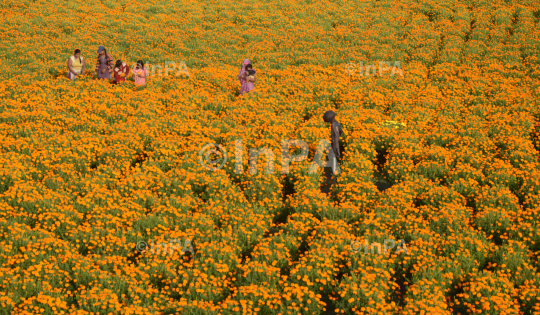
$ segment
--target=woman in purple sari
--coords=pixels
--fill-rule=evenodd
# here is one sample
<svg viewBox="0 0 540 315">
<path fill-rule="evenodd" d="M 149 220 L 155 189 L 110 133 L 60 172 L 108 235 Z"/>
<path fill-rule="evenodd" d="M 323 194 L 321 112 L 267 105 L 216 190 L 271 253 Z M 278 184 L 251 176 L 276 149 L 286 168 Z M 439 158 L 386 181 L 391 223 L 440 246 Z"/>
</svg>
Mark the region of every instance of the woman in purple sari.
<svg viewBox="0 0 540 315">
<path fill-rule="evenodd" d="M 238 78 L 241 84 L 241 89 L 239 93 L 244 94 L 254 89 L 254 84 L 256 80 L 255 72 L 252 68 L 251 61 L 250 63 L 249 59 L 245 59 L 242 64 L 241 67 L 240 71 L 238 75 Z"/>
</svg>

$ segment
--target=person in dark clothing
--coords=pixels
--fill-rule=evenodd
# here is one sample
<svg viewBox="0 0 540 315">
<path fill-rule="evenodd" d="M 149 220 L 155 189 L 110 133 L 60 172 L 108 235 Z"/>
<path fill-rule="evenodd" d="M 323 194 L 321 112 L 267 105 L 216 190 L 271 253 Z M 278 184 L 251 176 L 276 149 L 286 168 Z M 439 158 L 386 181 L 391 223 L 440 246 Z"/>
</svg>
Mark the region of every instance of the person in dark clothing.
<svg viewBox="0 0 540 315">
<path fill-rule="evenodd" d="M 327 123 L 331 123 L 331 146 L 332 150 L 330 150 L 329 155 L 329 161 L 333 170 L 336 175 L 339 170 L 338 161 L 341 160 L 341 153 L 339 143 L 340 138 L 343 132 L 340 123 L 335 119 L 336 115 L 334 111 L 327 111 L 323 116 L 323 120 Z"/>
<path fill-rule="evenodd" d="M 327 166 L 327 167 L 331 167 L 334 176 L 339 174 L 340 171 L 338 162 L 341 160 L 341 152 L 340 148 L 339 143 L 340 138 L 343 133 L 340 123 L 335 119 L 336 113 L 332 111 L 327 111 L 323 116 L 323 120 L 327 123 L 331 124 L 331 150 L 329 150 L 328 155 L 329 160 Z M 325 172 L 327 179 L 326 186 L 322 188 L 323 192 L 328 192 L 332 183 L 332 175 L 326 167 Z"/>
</svg>

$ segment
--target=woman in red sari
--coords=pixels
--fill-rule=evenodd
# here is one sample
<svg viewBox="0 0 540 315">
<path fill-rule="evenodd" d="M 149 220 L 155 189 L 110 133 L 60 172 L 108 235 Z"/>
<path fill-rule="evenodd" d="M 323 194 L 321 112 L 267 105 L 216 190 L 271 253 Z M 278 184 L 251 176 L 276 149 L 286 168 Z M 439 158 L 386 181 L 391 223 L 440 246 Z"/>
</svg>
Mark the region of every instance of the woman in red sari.
<svg viewBox="0 0 540 315">
<path fill-rule="evenodd" d="M 130 69 L 128 65 L 120 60 L 117 60 L 115 65 L 114 72 L 114 79 L 116 84 L 123 83 L 124 83 L 126 78 L 129 73 Z"/>
</svg>

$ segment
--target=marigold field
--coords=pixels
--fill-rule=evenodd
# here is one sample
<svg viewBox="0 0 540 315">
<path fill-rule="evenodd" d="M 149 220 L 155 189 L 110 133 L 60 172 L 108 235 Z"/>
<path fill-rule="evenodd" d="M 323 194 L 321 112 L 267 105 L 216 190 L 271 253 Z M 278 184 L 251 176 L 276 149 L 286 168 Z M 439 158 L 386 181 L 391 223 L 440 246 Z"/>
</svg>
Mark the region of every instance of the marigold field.
<svg viewBox="0 0 540 315">
<path fill-rule="evenodd" d="M 0 314 L 463 314 L 540 314 L 540 1 L 318 0 L 253 1 L 107 0 L 69 1 L 51 0 L 1 0 L 0 11 Z M 79 47 L 93 75 L 97 49 L 100 45 L 130 65 L 140 59 L 153 65 L 185 61 L 191 75 L 150 76 L 144 88 L 136 88 L 131 77 L 125 85 L 114 86 L 86 75 L 71 82 L 67 77 L 66 59 Z M 329 194 L 320 193 L 325 171 L 308 172 L 320 139 L 330 139 L 330 129 L 321 118 L 326 110 L 334 110 L 344 130 L 342 171 Z M 301 139 L 310 145 L 309 158 L 291 163 L 290 172 L 281 174 L 281 144 L 283 139 Z M 199 150 L 210 142 L 220 144 L 227 150 L 227 163 L 215 172 L 200 164 Z M 403 76 L 386 72 L 379 76 L 350 73 L 350 64 L 377 65 L 379 61 L 400 62 Z M 239 96 L 238 70 L 244 58 L 249 58 L 257 71 L 256 89 Z M 137 250 L 140 242 L 166 243 L 191 240 L 194 251 L 153 252 Z M 353 244 L 383 244 L 386 240 L 405 241 L 407 252 L 354 252 Z M 262 155 L 253 174 L 249 168 L 249 150 L 266 147 L 275 152 L 275 173 L 268 172 Z M 234 141 L 243 140 L 243 171 L 237 174 Z M 380 182 L 392 188 L 379 192 Z M 388 120 L 406 124 L 385 125 Z"/>
</svg>

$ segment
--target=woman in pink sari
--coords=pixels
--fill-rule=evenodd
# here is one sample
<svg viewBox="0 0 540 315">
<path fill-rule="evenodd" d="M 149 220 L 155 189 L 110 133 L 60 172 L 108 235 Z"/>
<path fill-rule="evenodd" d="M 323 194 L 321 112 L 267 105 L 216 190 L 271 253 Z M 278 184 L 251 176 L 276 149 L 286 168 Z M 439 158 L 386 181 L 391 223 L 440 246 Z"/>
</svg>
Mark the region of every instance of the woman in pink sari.
<svg viewBox="0 0 540 315">
<path fill-rule="evenodd" d="M 240 71 L 238 75 L 238 78 L 241 84 L 241 89 L 239 93 L 244 94 L 254 89 L 254 84 L 256 80 L 256 78 L 254 70 L 252 70 L 252 67 L 251 63 L 249 59 L 245 59 L 242 64 L 241 67 Z M 247 71 L 251 70 L 250 72 Z"/>
<path fill-rule="evenodd" d="M 133 68 L 133 78 L 135 82 L 135 85 L 140 86 L 146 85 L 145 84 L 145 79 L 148 75 L 148 70 L 144 67 L 144 63 L 142 60 L 138 60 L 134 67 Z"/>
</svg>

